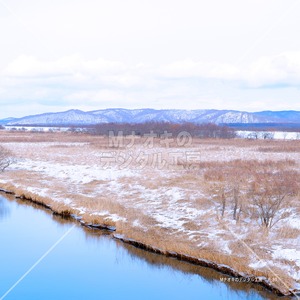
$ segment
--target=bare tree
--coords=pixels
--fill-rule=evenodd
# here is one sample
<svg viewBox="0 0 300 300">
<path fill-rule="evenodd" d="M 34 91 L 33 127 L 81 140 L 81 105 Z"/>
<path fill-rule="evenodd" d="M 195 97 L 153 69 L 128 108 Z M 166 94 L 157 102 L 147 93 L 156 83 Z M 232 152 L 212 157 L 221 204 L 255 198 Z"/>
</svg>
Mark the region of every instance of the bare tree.
<svg viewBox="0 0 300 300">
<path fill-rule="evenodd" d="M 224 217 L 224 215 L 226 207 L 226 198 L 224 188 L 221 193 L 221 205 L 222 203 L 221 208 L 221 216 Z"/>
<path fill-rule="evenodd" d="M 297 184 L 296 180 L 297 176 L 296 172 L 292 171 L 284 171 L 282 170 L 270 171 L 265 170 L 261 172 L 257 172 L 255 175 L 249 191 L 249 196 L 252 200 L 254 211 L 254 215 L 259 218 L 261 225 L 267 228 L 270 228 L 276 224 L 280 220 L 287 217 L 287 210 L 283 210 L 287 205 L 289 197 L 295 195 L 297 191 Z"/>
<path fill-rule="evenodd" d="M 266 139 L 264 140 L 268 139 L 269 140 L 274 139 L 274 133 L 268 132 L 263 132 L 262 135 L 263 139 Z"/>
<path fill-rule="evenodd" d="M 0 147 L 0 172 L 6 171 L 4 170 L 9 167 L 14 161 L 14 159 L 11 152 L 5 148 L 1 146 Z"/>
<path fill-rule="evenodd" d="M 298 182 L 299 173 L 294 170 L 287 170 L 287 163 L 268 161 L 268 160 L 261 162 L 251 160 L 247 161 L 237 160 L 225 163 L 221 166 L 217 164 L 209 166 L 204 175 L 205 179 L 211 181 L 211 193 L 215 194 L 217 212 L 223 217 L 226 215 L 226 211 L 230 211 L 233 219 L 237 222 L 241 221 L 243 216 L 247 216 L 257 220 L 260 224 L 266 228 L 271 228 L 280 220 L 287 217 L 291 212 L 288 208 L 289 203 L 293 200 L 299 191 L 300 182 Z"/>
<path fill-rule="evenodd" d="M 220 183 L 219 183 L 211 185 L 210 188 L 210 193 L 214 194 L 214 198 L 216 206 L 215 205 L 215 210 L 219 219 L 219 217 L 223 218 L 224 217 L 227 205 L 227 195 L 226 190 L 224 185 Z"/>
<path fill-rule="evenodd" d="M 232 191 L 233 195 L 233 219 L 237 221 L 239 221 L 240 216 L 242 211 L 242 208 L 240 198 L 240 188 L 239 184 L 235 184 Z"/>
<path fill-rule="evenodd" d="M 210 192 L 214 194 L 214 197 L 217 201 L 217 206 L 220 211 L 221 216 L 224 217 L 226 211 L 231 211 L 232 217 L 236 222 L 240 221 L 242 214 L 246 212 L 244 210 L 245 203 L 244 190 L 246 189 L 245 185 L 248 179 L 250 170 L 248 165 L 244 162 L 239 160 L 235 160 L 221 165 L 219 164 L 209 167 L 210 169 L 205 172 L 205 179 L 213 181 Z"/>
</svg>

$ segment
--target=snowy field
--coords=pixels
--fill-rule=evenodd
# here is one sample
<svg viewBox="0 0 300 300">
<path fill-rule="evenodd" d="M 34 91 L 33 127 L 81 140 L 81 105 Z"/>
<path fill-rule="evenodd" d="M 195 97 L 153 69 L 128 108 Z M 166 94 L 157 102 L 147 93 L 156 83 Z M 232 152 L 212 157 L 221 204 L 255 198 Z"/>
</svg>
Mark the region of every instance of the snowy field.
<svg viewBox="0 0 300 300">
<path fill-rule="evenodd" d="M 237 137 L 248 139 L 266 139 L 285 140 L 300 140 L 300 132 L 296 132 L 278 131 L 236 131 Z"/>
<path fill-rule="evenodd" d="M 15 162 L 10 168 L 0 175 L 0 187 L 43 202 L 58 210 L 68 210 L 91 223 L 105 223 L 116 226 L 117 232 L 153 246 L 207 259 L 229 266 L 244 274 L 264 277 L 284 291 L 291 289 L 300 289 L 300 214 L 299 193 L 289 197 L 288 206 L 282 206 L 279 212 L 283 217 L 270 229 L 264 229 L 260 223 L 259 218 L 255 219 L 246 209 L 241 210 L 241 218 L 232 219 L 232 207 L 229 201 L 221 216 L 220 185 L 227 194 L 226 180 L 214 179 L 216 169 L 221 175 L 225 166 L 236 160 L 246 162 L 255 169 L 260 163 L 268 162 L 268 168 L 274 163 L 277 167 L 295 172 L 300 172 L 300 144 L 296 141 L 234 140 L 195 140 L 188 145 L 165 147 L 158 140 L 151 143 L 139 140 L 127 147 L 110 147 L 106 138 L 81 134 L 61 133 L 26 133 L 0 132 L 1 145 L 11 151 L 15 158 Z M 251 200 L 242 188 L 240 192 L 245 208 Z"/>
</svg>

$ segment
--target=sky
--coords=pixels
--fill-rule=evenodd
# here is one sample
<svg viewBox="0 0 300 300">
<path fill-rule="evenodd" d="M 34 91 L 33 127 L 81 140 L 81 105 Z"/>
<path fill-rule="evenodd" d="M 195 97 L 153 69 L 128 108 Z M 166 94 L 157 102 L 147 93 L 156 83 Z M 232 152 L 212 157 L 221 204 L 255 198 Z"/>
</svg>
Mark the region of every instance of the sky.
<svg viewBox="0 0 300 300">
<path fill-rule="evenodd" d="M 106 108 L 207 109 L 233 109 L 247 111 L 276 110 L 300 110 L 300 0 L 213 0 L 209 1 L 195 0 L 86 0 L 0 0 L 0 118 L 17 117 L 41 113 L 78 109 L 86 111 Z"/>
</svg>

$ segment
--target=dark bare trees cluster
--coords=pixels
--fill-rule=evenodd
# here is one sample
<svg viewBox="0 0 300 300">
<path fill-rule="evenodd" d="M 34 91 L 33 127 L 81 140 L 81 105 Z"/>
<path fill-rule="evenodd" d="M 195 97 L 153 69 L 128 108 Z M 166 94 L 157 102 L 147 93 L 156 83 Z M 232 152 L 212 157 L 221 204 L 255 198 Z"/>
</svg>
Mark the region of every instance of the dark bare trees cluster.
<svg viewBox="0 0 300 300">
<path fill-rule="evenodd" d="M 145 123 L 138 123 L 134 124 L 128 123 L 114 123 L 100 124 L 90 127 L 89 131 L 96 135 L 107 135 L 112 131 L 116 136 L 120 131 L 124 135 L 130 135 L 134 134 L 138 136 L 142 136 L 151 132 L 155 133 L 159 137 L 167 132 L 175 136 L 184 131 L 189 133 L 192 137 L 207 138 L 226 138 L 226 139 L 235 137 L 235 131 L 226 126 L 222 126 L 210 123 L 206 124 L 182 123 L 156 122 L 147 122 Z"/>
<path fill-rule="evenodd" d="M 270 229 L 279 221 L 289 216 L 291 212 L 289 206 L 291 202 L 299 193 L 299 183 L 297 179 L 300 175 L 295 171 L 284 166 L 284 163 L 251 161 L 232 161 L 219 166 L 215 165 L 211 166 L 205 171 L 204 178 L 211 183 L 211 189 L 218 204 L 217 210 L 220 216 L 224 217 L 225 213 L 231 215 L 234 220 L 239 221 L 243 215 L 259 222 L 261 226 Z"/>
</svg>

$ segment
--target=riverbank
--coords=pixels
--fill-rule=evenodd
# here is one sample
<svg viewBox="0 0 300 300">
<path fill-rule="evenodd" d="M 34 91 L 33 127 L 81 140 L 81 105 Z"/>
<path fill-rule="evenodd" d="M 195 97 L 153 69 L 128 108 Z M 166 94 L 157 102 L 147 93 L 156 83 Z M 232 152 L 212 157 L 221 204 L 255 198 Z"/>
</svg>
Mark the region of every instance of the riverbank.
<svg viewBox="0 0 300 300">
<path fill-rule="evenodd" d="M 204 267 L 210 268 L 221 273 L 225 275 L 231 276 L 233 278 L 224 277 L 220 277 L 220 280 L 224 282 L 248 283 L 252 283 L 257 284 L 265 288 L 270 291 L 279 296 L 292 296 L 296 291 L 289 293 L 283 293 L 279 288 L 275 286 L 266 278 L 262 277 L 248 276 L 245 274 L 241 274 L 236 271 L 228 266 L 220 264 L 217 264 L 212 261 L 190 256 L 184 254 L 153 247 L 153 246 L 145 244 L 133 239 L 127 238 L 123 235 L 114 233 L 112 236 L 113 238 L 122 242 L 143 250 L 173 258 L 196 265 Z M 116 231 L 116 228 L 112 226 L 108 226 L 105 224 L 99 224 L 87 223 L 81 220 L 81 217 L 72 214 L 67 216 L 63 210 L 63 212 L 55 211 L 49 206 L 42 202 L 27 198 L 23 196 L 15 195 L 13 192 L 2 189 L 0 189 L 0 193 L 8 194 L 14 196 L 18 199 L 24 200 L 39 206 L 43 208 L 48 209 L 55 215 L 57 215 L 65 219 L 73 220 L 81 223 L 81 225 L 90 229 L 105 230 L 111 232 Z"/>
<path fill-rule="evenodd" d="M 207 171 L 212 171 L 216 166 L 238 159 L 256 161 L 270 160 L 295 170 L 299 170 L 299 146 L 296 142 L 232 141 L 193 141 L 192 145 L 165 148 L 157 140 L 152 147 L 139 140 L 130 148 L 109 148 L 106 138 L 72 134 L 3 133 L 0 138 L 2 145 L 14 152 L 17 162 L 1 176 L 0 186 L 20 196 L 42 203 L 58 213 L 68 215 L 76 215 L 87 224 L 99 224 L 116 229 L 116 237 L 150 250 L 158 249 L 162 254 L 174 256 L 212 264 L 236 272 L 234 277 L 257 278 L 285 295 L 299 286 L 299 231 L 296 226 L 299 215 L 299 207 L 293 201 L 293 210 L 289 217 L 280 221 L 268 233 L 261 229 L 260 225 L 246 215 L 237 222 L 232 220 L 228 210 L 221 219 L 219 208 L 220 204 L 211 190 L 211 182 L 203 178 Z M 281 147 L 283 142 L 285 150 L 279 151 Z"/>
<path fill-rule="evenodd" d="M 8 298 L 19 299 L 84 299 L 102 298 L 117 299 L 121 297 L 125 299 L 139 299 L 144 292 L 143 297 L 149 299 L 199 299 L 199 295 L 210 300 L 229 298 L 233 300 L 244 299 L 250 300 L 265 299 L 274 300 L 279 298 L 275 294 L 256 284 L 224 281 L 232 277 L 220 273 L 210 268 L 204 267 L 141 249 L 113 238 L 111 231 L 92 229 L 83 226 L 75 220 L 53 214 L 51 210 L 27 200 L 16 198 L 12 195 L 0 193 L 0 222 L 1 254 L 5 259 L 2 265 L 0 293 L 0 299 L 18 278 L 19 274 L 26 271 L 27 264 L 34 263 L 58 238 L 62 242 L 47 256 L 39 266 L 28 275 L 27 279 L 12 290 Z M 26 238 L 30 234 L 30 243 L 23 243 Z M 51 291 L 44 294 L 48 287 L 51 282 Z M 58 268 L 65 271 L 57 273 Z M 61 240 L 62 235 L 66 237 Z"/>
</svg>

